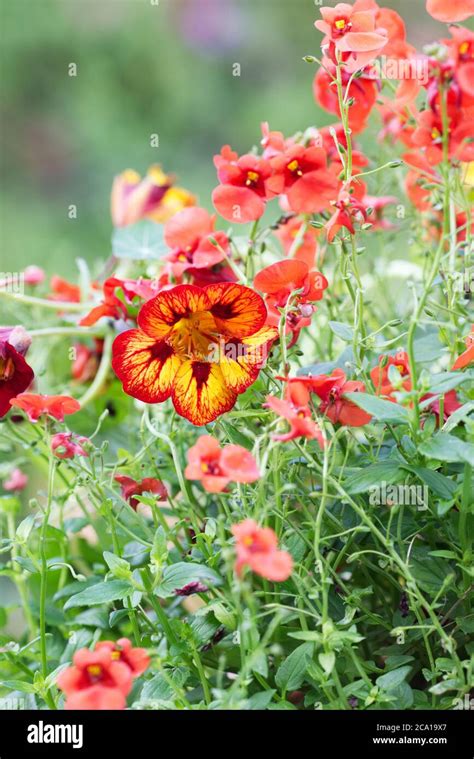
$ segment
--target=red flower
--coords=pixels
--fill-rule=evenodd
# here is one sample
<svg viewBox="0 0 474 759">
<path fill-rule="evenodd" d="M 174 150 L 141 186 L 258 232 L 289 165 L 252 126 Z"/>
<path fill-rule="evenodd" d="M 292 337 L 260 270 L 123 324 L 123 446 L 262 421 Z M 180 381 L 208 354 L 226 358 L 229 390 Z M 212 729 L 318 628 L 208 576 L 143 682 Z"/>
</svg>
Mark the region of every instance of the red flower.
<svg viewBox="0 0 474 759">
<path fill-rule="evenodd" d="M 7 491 L 11 491 L 16 492 L 23 490 L 26 486 L 28 482 L 28 476 L 17 467 L 10 472 L 9 476 L 3 483 L 3 489 Z"/>
<path fill-rule="evenodd" d="M 105 317 L 113 319 L 126 319 L 128 314 L 127 305 L 115 294 L 118 287 L 124 289 L 124 281 L 114 277 L 109 277 L 103 284 L 103 299 L 101 304 L 95 307 L 84 317 L 79 322 L 79 326 L 90 326 L 96 323 L 100 318 Z"/>
<path fill-rule="evenodd" d="M 325 443 L 323 434 L 318 425 L 313 421 L 310 407 L 309 406 L 310 392 L 306 383 L 295 380 L 288 381 L 285 393 L 285 400 L 269 395 L 266 399 L 265 407 L 269 408 L 282 418 L 289 422 L 290 429 L 287 433 L 278 435 L 272 435 L 273 439 L 283 442 L 302 437 L 310 439 L 317 439 L 321 448 L 323 448 Z"/>
<path fill-rule="evenodd" d="M 112 660 L 119 661 L 127 665 L 130 669 L 133 677 L 138 677 L 147 669 L 150 663 L 150 658 L 145 648 L 137 647 L 133 647 L 131 641 L 126 638 L 122 638 L 115 641 L 102 641 L 97 643 L 95 647 L 95 651 L 107 650 L 111 652 Z"/>
<path fill-rule="evenodd" d="M 343 188 L 339 193 L 338 198 L 333 204 L 336 210 L 325 226 L 327 234 L 328 241 L 331 242 L 342 227 L 345 227 L 352 235 L 355 234 L 354 223 L 366 223 L 368 219 L 366 207 L 362 201 L 355 194 L 352 194 Z"/>
<path fill-rule="evenodd" d="M 327 168 L 327 153 L 322 147 L 305 147 L 301 145 L 292 145 L 286 149 L 284 153 L 277 155 L 271 159 L 271 163 L 274 175 L 270 181 L 271 190 L 276 194 L 286 194 L 289 208 L 296 213 L 315 213 L 320 212 L 327 208 L 330 202 L 337 194 L 338 183 L 336 177 Z"/>
<path fill-rule="evenodd" d="M 285 306 L 292 292 L 302 290 L 297 295 L 298 302 L 305 303 L 321 300 L 328 285 L 327 279 L 319 272 L 315 270 L 310 270 L 306 263 L 297 259 L 286 259 L 265 267 L 255 276 L 254 285 L 257 289 L 271 296 L 272 303 L 281 307 Z"/>
<path fill-rule="evenodd" d="M 372 76 L 361 76 L 350 83 L 347 97 L 352 103 L 349 107 L 348 113 L 349 125 L 353 133 L 358 133 L 365 129 L 369 115 L 377 99 L 379 88 L 378 82 Z M 316 102 L 327 111 L 336 115 L 340 118 L 340 112 L 337 91 L 332 83 L 335 76 L 335 67 L 329 62 L 329 66 L 319 68 L 313 82 L 313 94 Z M 346 92 L 351 76 L 349 72 L 342 70 L 342 81 Z M 331 75 L 331 68 L 334 68 L 334 76 Z"/>
<path fill-rule="evenodd" d="M 79 650 L 74 654 L 73 665 L 62 671 L 57 678 L 57 685 L 66 695 L 65 710 L 118 710 L 126 707 L 126 697 L 131 690 L 133 679 L 133 673 L 128 664 L 116 658 L 109 646 L 100 648 L 97 646 L 95 652 L 84 648 Z"/>
<path fill-rule="evenodd" d="M 426 156 L 429 163 L 434 166 L 443 159 L 442 141 L 443 137 L 443 128 L 441 116 L 431 110 L 427 109 L 419 114 L 417 120 L 417 127 L 412 136 L 412 142 L 414 146 L 426 148 Z M 472 140 L 474 139 L 474 121 L 467 109 L 460 109 L 448 118 L 448 151 L 449 157 L 468 162 L 474 159 L 474 149 Z"/>
<path fill-rule="evenodd" d="M 301 234 L 302 227 L 305 223 L 301 217 L 295 216 L 291 217 L 286 217 L 275 232 L 275 235 L 280 241 L 286 254 L 292 254 L 291 257 L 305 262 L 310 270 L 313 268 L 318 251 L 317 242 L 319 230 L 307 224 L 303 234 Z"/>
<path fill-rule="evenodd" d="M 59 276 L 53 275 L 50 281 L 51 294 L 47 297 L 51 300 L 70 302 L 80 302 L 81 298 L 81 292 L 79 286 L 71 283 Z"/>
<path fill-rule="evenodd" d="M 70 432 L 68 433 L 58 433 L 53 436 L 51 440 L 51 448 L 54 455 L 60 459 L 71 459 L 77 456 L 89 457 L 89 453 L 84 449 L 83 444 L 89 442 L 88 438 L 75 436 Z"/>
<path fill-rule="evenodd" d="M 292 308 L 287 312 L 286 331 L 293 331 L 292 345 L 296 342 L 301 329 L 311 323 L 311 317 L 315 309 L 310 303 L 321 299 L 328 283 L 325 277 L 318 271 L 309 269 L 308 265 L 303 261 L 298 259 L 286 259 L 269 266 L 259 272 L 254 279 L 254 286 L 258 289 L 267 294 L 266 302 L 268 310 L 267 324 L 278 327 L 281 317 L 279 309 L 284 308 L 287 304 L 291 294 L 298 290 L 302 291 L 293 296 Z"/>
<path fill-rule="evenodd" d="M 371 378 L 377 395 L 383 396 L 389 400 L 395 400 L 392 395 L 396 390 L 389 379 L 389 370 L 390 366 L 395 366 L 399 373 L 402 379 L 402 388 L 406 391 L 411 391 L 411 380 L 408 354 L 403 351 L 398 351 L 394 356 L 380 355 L 378 366 L 373 368 L 370 373 Z"/>
<path fill-rule="evenodd" d="M 31 339 L 26 331 L 21 326 L 0 328 L 0 417 L 4 416 L 10 409 L 11 400 L 28 388 L 34 377 L 34 373 L 32 369 L 27 363 L 24 357 L 31 343 Z"/>
<path fill-rule="evenodd" d="M 428 407 L 436 416 L 438 420 L 438 425 L 442 425 L 455 411 L 461 407 L 455 390 L 452 390 L 437 398 L 437 394 L 429 393 L 420 398 L 422 402 L 432 397 L 436 399 Z M 441 397 L 443 398 L 443 419 L 440 419 L 441 407 Z"/>
<path fill-rule="evenodd" d="M 270 528 L 261 528 L 253 519 L 247 519 L 242 522 L 232 526 L 232 532 L 236 539 L 236 550 L 237 554 L 236 569 L 237 575 L 241 574 L 244 566 L 249 566 L 252 571 L 268 580 L 278 582 L 285 581 L 292 574 L 293 562 L 291 555 L 285 551 L 278 550 L 278 540 L 274 531 Z"/>
<path fill-rule="evenodd" d="M 319 411 L 324 414 L 334 423 L 339 423 L 343 425 L 358 427 L 366 424 L 370 421 L 371 416 L 344 397 L 345 393 L 354 392 L 365 392 L 364 383 L 357 381 L 347 381 L 345 373 L 340 369 L 335 369 L 331 375 L 320 375 L 312 377 L 297 379 L 307 381 L 310 388 L 321 400 Z"/>
<path fill-rule="evenodd" d="M 461 369 L 469 365 L 474 362 L 474 324 L 471 327 L 471 333 L 465 339 L 466 346 L 466 350 L 458 357 L 453 366 L 453 370 Z"/>
<path fill-rule="evenodd" d="M 188 450 L 188 464 L 185 471 L 186 478 L 192 480 L 200 480 L 205 490 L 209 492 L 222 492 L 231 481 L 241 483 L 252 483 L 261 477 L 254 458 L 251 453 L 241 446 L 237 445 L 227 445 L 222 449 L 218 441 L 211 436 L 205 435 L 199 437 L 195 445 Z"/>
<path fill-rule="evenodd" d="M 267 183 L 272 173 L 269 161 L 251 154 L 244 155 L 239 158 L 238 154 L 231 150 L 230 145 L 225 145 L 222 149 L 220 154 L 215 156 L 214 160 L 220 184 L 212 193 L 212 199 L 214 206 L 220 215 L 227 220 L 238 223 L 253 221 L 261 217 L 265 209 L 265 202 L 272 194 Z"/>
<path fill-rule="evenodd" d="M 160 166 L 154 165 L 149 168 L 146 176 L 142 179 L 136 171 L 128 169 L 114 178 L 111 196 L 111 213 L 114 226 L 119 227 L 132 224 L 152 214 L 160 209 L 164 198 L 172 183 L 172 178 L 164 174 Z"/>
<path fill-rule="evenodd" d="M 47 415 L 55 418 L 59 421 L 64 421 L 64 416 L 75 413 L 80 410 L 80 405 L 78 401 L 68 396 L 56 395 L 58 396 L 51 396 L 29 393 L 22 393 L 10 401 L 10 405 L 24 410 L 28 416 L 31 422 L 36 422 L 43 415 Z"/>
<path fill-rule="evenodd" d="M 167 222 L 164 232 L 165 242 L 173 250 L 166 258 L 172 264 L 171 268 L 175 277 L 180 277 L 186 270 L 209 268 L 223 261 L 229 249 L 228 237 L 222 231 L 214 231 L 215 221 L 215 216 L 211 216 L 208 211 L 202 208 L 195 207 L 183 210 L 175 215 Z M 215 240 L 222 250 L 210 241 Z"/>
<path fill-rule="evenodd" d="M 135 511 L 140 503 L 135 497 L 144 493 L 149 493 L 157 496 L 157 500 L 162 501 L 167 499 L 168 495 L 167 489 L 159 479 L 147 477 L 140 481 L 136 481 L 130 477 L 123 475 L 116 475 L 114 479 L 120 484 L 122 498 L 128 502 Z"/>
<path fill-rule="evenodd" d="M 334 8 L 328 7 L 323 7 L 319 10 L 323 19 L 315 21 L 315 27 L 325 35 L 322 46 L 333 62 L 337 63 L 338 58 L 344 62 L 348 70 L 352 72 L 358 70 L 375 59 L 389 41 L 385 29 L 376 29 L 376 10 L 357 10 L 356 6 L 352 6 L 346 3 L 338 3 Z"/>
<path fill-rule="evenodd" d="M 95 339 L 95 347 L 92 349 L 85 345 L 80 343 L 74 344 L 75 358 L 72 365 L 71 372 L 73 379 L 80 383 L 84 383 L 92 379 L 96 374 L 103 348 L 103 339 Z"/>
<path fill-rule="evenodd" d="M 474 0 L 427 0 L 426 5 L 427 12 L 434 18 L 439 21 L 448 23 L 466 20 L 474 14 Z"/>
</svg>

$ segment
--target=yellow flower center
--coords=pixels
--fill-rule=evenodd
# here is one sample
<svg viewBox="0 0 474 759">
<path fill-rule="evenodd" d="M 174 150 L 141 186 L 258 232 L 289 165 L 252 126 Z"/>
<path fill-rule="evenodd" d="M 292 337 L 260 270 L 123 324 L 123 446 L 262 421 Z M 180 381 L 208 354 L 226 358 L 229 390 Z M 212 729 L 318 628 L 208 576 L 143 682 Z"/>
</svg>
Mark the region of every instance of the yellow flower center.
<svg viewBox="0 0 474 759">
<path fill-rule="evenodd" d="M 288 170 L 293 173 L 297 174 L 298 176 L 302 176 L 303 173 L 299 166 L 298 160 L 294 159 L 294 160 L 290 162 L 287 166 Z"/>
<path fill-rule="evenodd" d="M 100 665 L 96 664 L 97 665 L 89 665 L 87 668 L 87 672 L 93 677 L 97 677 L 101 675 L 102 673 L 102 668 Z"/>
<path fill-rule="evenodd" d="M 208 311 L 201 311 L 182 318 L 175 324 L 168 339 L 170 344 L 176 353 L 184 358 L 201 360 L 205 360 L 209 357 L 211 344 L 217 342 L 218 334 L 214 318 Z"/>
<path fill-rule="evenodd" d="M 257 182 L 259 178 L 259 174 L 257 172 L 253 171 L 248 171 L 247 174 L 247 179 L 245 183 L 248 186 L 255 185 Z"/>
<path fill-rule="evenodd" d="M 340 31 L 344 29 L 346 25 L 346 20 L 342 18 L 341 19 L 337 19 L 334 23 L 334 25 L 336 28 L 336 29 Z"/>
</svg>

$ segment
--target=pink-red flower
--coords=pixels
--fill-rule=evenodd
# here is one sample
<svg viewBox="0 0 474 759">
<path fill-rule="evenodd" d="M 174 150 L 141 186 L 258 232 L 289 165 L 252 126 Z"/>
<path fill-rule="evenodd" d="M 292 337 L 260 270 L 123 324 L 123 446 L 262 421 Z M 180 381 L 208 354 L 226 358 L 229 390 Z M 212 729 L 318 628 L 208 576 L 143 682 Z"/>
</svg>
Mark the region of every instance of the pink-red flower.
<svg viewBox="0 0 474 759">
<path fill-rule="evenodd" d="M 7 491 L 17 492 L 23 490 L 26 486 L 28 482 L 28 476 L 18 468 L 14 468 L 10 473 L 7 479 L 4 480 L 3 485 L 3 489 Z"/>
<path fill-rule="evenodd" d="M 362 199 L 357 196 L 356 192 L 352 193 L 343 187 L 339 193 L 337 200 L 332 203 L 336 210 L 325 225 L 328 241 L 331 242 L 339 231 L 344 227 L 353 235 L 355 231 L 354 223 L 365 223 L 368 221 L 367 208 Z"/>
<path fill-rule="evenodd" d="M 24 410 L 31 422 L 37 422 L 41 416 L 50 416 L 62 422 L 65 415 L 72 414 L 80 410 L 80 405 L 78 401 L 68 396 L 58 395 L 51 396 L 31 393 L 21 393 L 17 397 L 10 401 L 10 405 Z"/>
<path fill-rule="evenodd" d="M 185 478 L 192 480 L 199 480 L 207 492 L 222 492 L 230 482 L 252 483 L 261 477 L 255 460 L 251 453 L 240 445 L 226 445 L 222 449 L 217 439 L 207 435 L 200 436 L 195 445 L 188 450 L 188 464 L 185 470 Z"/>
<path fill-rule="evenodd" d="M 173 250 L 166 258 L 171 264 L 171 269 L 174 276 L 179 278 L 186 271 L 197 269 L 209 268 L 223 261 L 229 250 L 229 241 L 224 232 L 215 231 L 215 216 L 211 216 L 206 209 L 197 207 L 185 209 L 176 214 L 167 222 L 164 232 L 165 243 Z"/>
<path fill-rule="evenodd" d="M 348 70 L 352 72 L 361 68 L 375 59 L 388 42 L 388 36 L 385 29 L 376 27 L 376 10 L 359 10 L 354 6 L 344 3 L 339 3 L 332 7 L 325 6 L 320 9 L 322 19 L 315 22 L 315 27 L 325 35 L 322 45 L 323 50 L 335 64 L 339 60 L 343 61 Z"/>
<path fill-rule="evenodd" d="M 293 561 L 290 553 L 278 549 L 278 541 L 277 536 L 271 528 L 262 528 L 253 519 L 247 519 L 242 522 L 232 526 L 232 532 L 236 540 L 236 547 L 237 559 L 235 568 L 238 575 L 242 573 L 244 567 L 248 566 L 252 571 L 268 580 L 278 582 L 285 581 L 291 574 L 293 566 Z"/>
<path fill-rule="evenodd" d="M 84 444 L 89 442 L 88 438 L 81 436 L 77 436 L 70 432 L 66 433 L 58 433 L 52 436 L 51 443 L 51 448 L 54 456 L 60 459 L 71 459 L 77 456 L 87 457 L 90 455 L 84 447 Z"/>
<path fill-rule="evenodd" d="M 324 148 L 312 146 L 308 147 L 296 144 L 288 147 L 285 152 L 274 156 L 271 160 L 273 175 L 269 182 L 270 187 L 275 194 L 286 195 L 289 208 L 296 213 L 317 213 L 323 211 L 337 195 L 338 183 L 333 173 L 328 170 L 327 163 L 327 155 Z"/>
<path fill-rule="evenodd" d="M 329 375 L 317 375 L 313 377 L 298 377 L 297 381 L 306 381 L 311 391 L 317 395 L 321 400 L 319 411 L 334 423 L 339 423 L 343 425 L 358 427 L 367 424 L 372 417 L 345 397 L 345 393 L 360 392 L 365 392 L 365 385 L 358 381 L 346 380 L 346 376 L 343 370 L 337 368 Z"/>
<path fill-rule="evenodd" d="M 401 389 L 407 391 L 411 390 L 411 379 L 408 354 L 403 351 L 398 351 L 394 356 L 380 355 L 378 365 L 371 370 L 370 374 L 376 393 L 386 399 L 395 401 L 393 394 L 396 389 L 389 379 L 389 372 L 391 365 L 396 368 L 401 378 Z"/>
<path fill-rule="evenodd" d="M 135 511 L 140 503 L 135 496 L 139 496 L 148 493 L 157 496 L 157 500 L 162 501 L 166 500 L 169 495 L 165 486 L 159 479 L 155 478 L 147 477 L 139 481 L 125 475 L 116 475 L 114 479 L 120 484 L 122 498 L 127 501 Z"/>
<path fill-rule="evenodd" d="M 323 433 L 317 424 L 312 418 L 312 413 L 309 405 L 310 393 L 307 383 L 294 380 L 288 382 L 285 392 L 285 400 L 272 395 L 266 396 L 266 401 L 264 405 L 290 424 L 290 430 L 284 434 L 272 435 L 273 439 L 283 442 L 303 437 L 317 440 L 321 448 L 325 445 Z"/>
<path fill-rule="evenodd" d="M 24 358 L 31 343 L 31 338 L 22 326 L 0 328 L 0 417 L 4 416 L 10 409 L 11 400 L 28 388 L 34 377 L 34 372 Z"/>
<path fill-rule="evenodd" d="M 145 648 L 139 647 L 134 647 L 129 639 L 125 638 L 121 638 L 116 641 L 101 641 L 96 644 L 95 651 L 108 650 L 111 652 L 113 661 L 119 661 L 127 665 L 130 669 L 133 677 L 138 677 L 147 669 L 150 663 L 150 658 Z"/>
<path fill-rule="evenodd" d="M 57 679 L 57 685 L 66 695 L 65 710 L 119 710 L 125 708 L 127 696 L 132 688 L 133 678 L 141 674 L 148 667 L 149 659 L 144 649 L 132 647 L 129 640 L 123 638 L 116 642 L 106 641 L 96 644 L 94 652 L 84 648 L 74 654 L 72 665 L 61 672 Z"/>
<path fill-rule="evenodd" d="M 237 153 L 231 150 L 230 145 L 225 145 L 222 149 L 220 154 L 215 156 L 214 160 L 220 185 L 213 190 L 212 199 L 214 206 L 220 215 L 227 220 L 236 223 L 243 223 L 256 220 L 264 214 L 266 200 L 273 195 L 269 187 L 268 182 L 272 174 L 271 166 L 268 160 L 251 154 L 247 154 L 239 157 Z"/>
<path fill-rule="evenodd" d="M 439 21 L 447 23 L 455 22 L 459 22 L 467 19 L 474 15 L 474 0 L 426 0 L 426 10 L 432 17 Z"/>
</svg>

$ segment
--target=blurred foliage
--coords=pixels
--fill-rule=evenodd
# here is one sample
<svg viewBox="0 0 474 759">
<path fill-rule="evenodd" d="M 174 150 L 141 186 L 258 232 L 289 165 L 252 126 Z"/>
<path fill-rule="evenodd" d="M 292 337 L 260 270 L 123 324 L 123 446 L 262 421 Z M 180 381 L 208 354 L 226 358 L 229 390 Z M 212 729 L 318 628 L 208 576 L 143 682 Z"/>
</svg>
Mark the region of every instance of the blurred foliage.
<svg viewBox="0 0 474 759">
<path fill-rule="evenodd" d="M 49 272 L 72 276 L 78 255 L 92 262 L 107 257 L 110 247 L 109 193 L 113 175 L 130 166 L 143 173 L 149 164 L 159 161 L 167 171 L 176 173 L 180 183 L 198 195 L 202 204 L 210 208 L 210 192 L 216 183 L 212 157 L 226 142 L 242 153 L 259 139 L 261 121 L 290 134 L 306 126 L 331 123 L 333 118 L 316 107 L 310 86 L 316 68 L 303 62 L 303 55 L 317 52 L 320 37 L 313 27 L 318 8 L 312 0 L 158 0 L 90 0 L 0 0 L 2 33 L 1 70 L 2 91 L 1 102 L 3 144 L 1 154 L 1 253 L 3 270 L 18 270 L 32 262 L 46 267 Z M 423 43 L 437 35 L 441 25 L 427 22 L 423 0 L 390 1 L 406 18 L 410 40 L 417 43 L 410 22 L 423 14 L 423 27 L 416 32 Z M 68 220 L 68 206 L 77 205 L 77 220 Z M 159 134 L 159 148 L 150 147 L 150 134 Z M 77 77 L 67 75 L 69 63 L 77 64 Z M 241 65 L 241 76 L 233 76 L 233 64 Z"/>
</svg>

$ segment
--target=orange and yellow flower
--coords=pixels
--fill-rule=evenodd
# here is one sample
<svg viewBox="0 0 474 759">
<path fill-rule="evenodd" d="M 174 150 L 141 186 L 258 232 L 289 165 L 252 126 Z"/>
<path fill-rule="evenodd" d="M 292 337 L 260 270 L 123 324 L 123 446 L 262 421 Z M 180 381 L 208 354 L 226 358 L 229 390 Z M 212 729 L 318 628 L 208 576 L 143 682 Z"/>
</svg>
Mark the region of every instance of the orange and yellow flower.
<svg viewBox="0 0 474 759">
<path fill-rule="evenodd" d="M 264 361 L 268 344 L 277 337 L 277 329 L 264 326 L 267 314 L 263 299 L 250 288 L 234 283 L 222 282 L 201 288 L 194 285 L 180 285 L 160 293 L 143 305 L 137 317 L 138 327 L 120 334 L 114 342 L 112 366 L 127 394 L 147 403 L 157 403 L 171 398 L 177 412 L 197 426 L 207 424 L 234 406 L 238 395 L 246 390 L 257 378 Z"/>
</svg>

